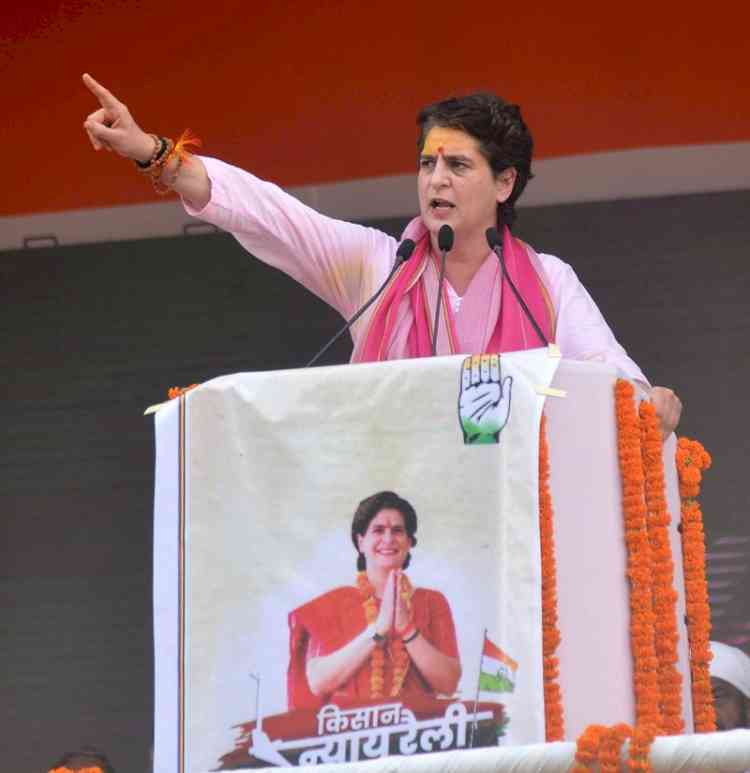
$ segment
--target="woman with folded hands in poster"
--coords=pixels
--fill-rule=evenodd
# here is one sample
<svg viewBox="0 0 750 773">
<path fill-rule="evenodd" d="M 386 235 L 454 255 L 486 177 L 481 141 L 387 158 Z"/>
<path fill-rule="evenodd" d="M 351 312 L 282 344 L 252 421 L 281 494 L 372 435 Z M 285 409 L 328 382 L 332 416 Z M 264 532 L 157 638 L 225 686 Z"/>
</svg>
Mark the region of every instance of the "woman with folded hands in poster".
<svg viewBox="0 0 750 773">
<path fill-rule="evenodd" d="M 452 695 L 456 691 L 461 674 L 454 624 L 448 602 L 438 591 L 412 586 L 405 571 L 411 560 L 410 550 L 416 546 L 417 515 L 411 504 L 393 492 L 383 491 L 364 499 L 356 510 L 351 527 L 352 541 L 358 553 L 356 586 L 339 587 L 316 598 L 290 613 L 290 660 L 288 676 L 289 709 L 316 708 L 329 702 L 348 705 L 380 699 L 385 702 L 416 696 Z"/>
</svg>

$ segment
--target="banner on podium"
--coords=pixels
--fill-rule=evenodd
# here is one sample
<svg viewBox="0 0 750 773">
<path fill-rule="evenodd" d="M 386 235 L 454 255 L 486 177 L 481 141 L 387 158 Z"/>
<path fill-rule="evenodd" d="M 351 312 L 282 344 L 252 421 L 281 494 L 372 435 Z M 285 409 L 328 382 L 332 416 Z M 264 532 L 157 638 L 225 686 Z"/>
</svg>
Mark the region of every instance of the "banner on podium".
<svg viewBox="0 0 750 773">
<path fill-rule="evenodd" d="M 538 504 L 538 436 L 543 397 L 559 361 L 541 350 L 500 356 L 451 357 L 224 377 L 193 390 L 157 414 L 157 476 L 155 517 L 156 767 L 185 773 L 304 765 L 544 740 Z"/>
</svg>

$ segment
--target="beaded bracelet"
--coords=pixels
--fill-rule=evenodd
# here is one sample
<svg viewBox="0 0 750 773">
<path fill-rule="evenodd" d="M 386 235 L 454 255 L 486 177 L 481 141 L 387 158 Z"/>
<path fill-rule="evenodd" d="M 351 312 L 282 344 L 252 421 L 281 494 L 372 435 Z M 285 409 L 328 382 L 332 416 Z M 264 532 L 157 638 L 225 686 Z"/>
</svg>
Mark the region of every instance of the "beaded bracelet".
<svg viewBox="0 0 750 773">
<path fill-rule="evenodd" d="M 169 138 L 160 137 L 150 133 L 155 145 L 154 150 L 148 162 L 135 162 L 139 172 L 150 176 L 155 191 L 162 196 L 174 188 L 183 164 L 192 154 L 186 149 L 190 146 L 201 146 L 201 141 L 186 128 L 176 143 Z M 175 156 L 177 160 L 174 170 L 169 175 L 170 179 L 166 180 L 162 179 L 167 171 L 171 161 Z"/>
<path fill-rule="evenodd" d="M 135 164 L 139 170 L 144 171 L 148 170 L 163 153 L 166 146 L 164 138 L 159 137 L 154 134 L 148 134 L 154 142 L 154 148 L 150 158 L 146 161 L 141 161 L 135 160 Z"/>
<path fill-rule="evenodd" d="M 201 146 L 201 140 L 186 129 L 175 144 L 169 139 L 170 146 L 164 156 L 156 162 L 159 166 L 157 172 L 152 174 L 152 182 L 155 190 L 159 195 L 164 195 L 173 189 L 177 181 L 183 163 L 190 160 L 191 152 L 187 149 L 191 146 L 197 147 Z M 167 170 L 173 156 L 178 159 L 169 180 L 161 180 Z"/>
<path fill-rule="evenodd" d="M 139 168 L 139 171 L 150 176 L 154 179 L 160 176 L 166 163 L 167 163 L 174 148 L 174 143 L 170 138 L 160 138 L 161 144 L 161 148 L 154 159 L 145 167 Z"/>
</svg>

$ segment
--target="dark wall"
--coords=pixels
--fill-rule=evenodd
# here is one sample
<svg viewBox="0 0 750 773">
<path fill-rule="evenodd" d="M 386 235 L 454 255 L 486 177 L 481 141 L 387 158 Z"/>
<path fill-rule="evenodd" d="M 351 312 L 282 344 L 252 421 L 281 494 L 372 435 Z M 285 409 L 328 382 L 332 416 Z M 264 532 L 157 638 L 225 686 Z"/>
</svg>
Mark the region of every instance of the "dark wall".
<svg viewBox="0 0 750 773">
<path fill-rule="evenodd" d="M 0 680 L 0 719 L 7 767 L 21 773 L 40 773 L 64 750 L 89 742 L 105 747 L 120 772 L 146 770 L 152 730 L 151 577 L 153 462 L 152 420 L 142 417 L 145 406 L 163 400 L 168 386 L 201 382 L 226 373 L 300 366 L 340 324 L 339 316 L 286 277 L 251 260 L 229 235 L 208 236 L 0 253 L 2 413 L 5 441 L 0 449 L 2 531 L 0 657 L 6 676 Z M 701 439 L 715 457 L 702 496 L 710 542 L 728 536 L 749 537 L 744 479 L 745 385 L 750 377 L 747 249 L 749 192 L 524 209 L 516 231 L 542 251 L 552 252 L 572 263 L 628 351 L 654 383 L 674 386 L 687 405 L 680 433 Z M 718 637 L 750 642 L 750 610 L 742 590 L 748 579 L 743 554 L 723 595 Z M 342 341 L 324 361 L 345 362 L 351 347 Z M 398 234 L 401 222 L 380 224 Z"/>
</svg>

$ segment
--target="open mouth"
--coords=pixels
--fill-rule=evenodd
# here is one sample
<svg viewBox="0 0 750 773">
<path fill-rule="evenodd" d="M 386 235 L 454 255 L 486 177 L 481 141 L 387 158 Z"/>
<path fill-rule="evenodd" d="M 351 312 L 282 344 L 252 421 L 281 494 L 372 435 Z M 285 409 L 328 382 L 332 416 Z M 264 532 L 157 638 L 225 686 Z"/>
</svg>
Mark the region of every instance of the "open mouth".
<svg viewBox="0 0 750 773">
<path fill-rule="evenodd" d="M 430 200 L 430 208 L 437 210 L 438 209 L 451 209 L 455 208 L 455 205 L 449 201 L 442 199 L 438 198 L 434 198 Z"/>
</svg>

